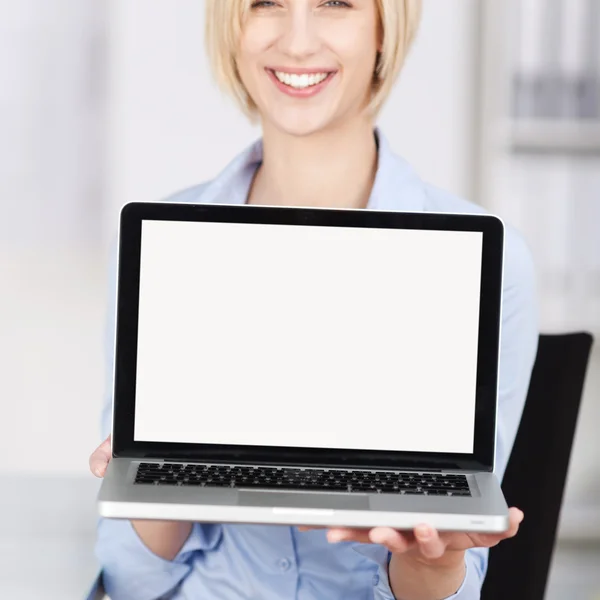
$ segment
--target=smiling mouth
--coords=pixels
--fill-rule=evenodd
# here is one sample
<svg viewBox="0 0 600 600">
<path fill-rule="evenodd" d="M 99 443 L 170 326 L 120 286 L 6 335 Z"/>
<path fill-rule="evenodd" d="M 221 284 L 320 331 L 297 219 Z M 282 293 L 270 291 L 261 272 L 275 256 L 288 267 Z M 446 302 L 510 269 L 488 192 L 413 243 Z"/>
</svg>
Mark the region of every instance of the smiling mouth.
<svg viewBox="0 0 600 600">
<path fill-rule="evenodd" d="M 269 69 L 281 84 L 296 90 L 302 90 L 317 86 L 335 74 L 335 72 L 329 71 L 299 74 L 291 73 Z"/>
</svg>

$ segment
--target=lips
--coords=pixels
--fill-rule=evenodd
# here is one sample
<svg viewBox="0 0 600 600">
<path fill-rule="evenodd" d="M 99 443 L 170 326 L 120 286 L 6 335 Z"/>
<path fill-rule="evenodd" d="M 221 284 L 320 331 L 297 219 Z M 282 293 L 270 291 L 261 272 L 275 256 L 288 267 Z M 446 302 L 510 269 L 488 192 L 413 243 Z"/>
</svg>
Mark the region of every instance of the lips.
<svg viewBox="0 0 600 600">
<path fill-rule="evenodd" d="M 297 97 L 306 97 L 313 96 L 322 91 L 337 72 L 329 69 L 295 69 L 273 68 L 267 68 L 266 70 L 270 77 L 281 91 L 289 95 Z"/>
</svg>

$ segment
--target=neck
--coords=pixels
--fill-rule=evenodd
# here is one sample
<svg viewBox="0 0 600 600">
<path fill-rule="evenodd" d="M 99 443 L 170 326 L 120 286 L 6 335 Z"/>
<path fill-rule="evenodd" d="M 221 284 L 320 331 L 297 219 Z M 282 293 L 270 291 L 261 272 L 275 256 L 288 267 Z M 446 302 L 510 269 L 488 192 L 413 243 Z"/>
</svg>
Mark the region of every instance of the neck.
<svg viewBox="0 0 600 600">
<path fill-rule="evenodd" d="M 338 208 L 364 208 L 368 203 L 377 168 L 377 151 L 372 121 L 366 120 L 354 120 L 338 128 L 327 129 L 307 136 L 300 137 L 287 134 L 263 124 L 263 161 L 255 177 L 249 197 L 249 203 L 268 205 L 303 206 Z"/>
</svg>

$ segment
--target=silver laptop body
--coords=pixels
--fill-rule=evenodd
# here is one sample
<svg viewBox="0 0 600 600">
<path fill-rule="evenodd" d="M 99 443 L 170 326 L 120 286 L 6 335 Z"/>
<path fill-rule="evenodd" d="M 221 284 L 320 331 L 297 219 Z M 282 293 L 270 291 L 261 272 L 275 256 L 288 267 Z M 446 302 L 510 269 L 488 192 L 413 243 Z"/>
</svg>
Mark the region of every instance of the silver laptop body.
<svg viewBox="0 0 600 600">
<path fill-rule="evenodd" d="M 113 419 L 113 456 L 98 496 L 100 515 L 107 518 L 178 520 L 205 522 L 411 528 L 425 522 L 441 530 L 499 532 L 508 529 L 508 509 L 494 470 L 503 251 L 503 224 L 493 216 L 133 202 L 123 208 L 120 221 Z"/>
</svg>

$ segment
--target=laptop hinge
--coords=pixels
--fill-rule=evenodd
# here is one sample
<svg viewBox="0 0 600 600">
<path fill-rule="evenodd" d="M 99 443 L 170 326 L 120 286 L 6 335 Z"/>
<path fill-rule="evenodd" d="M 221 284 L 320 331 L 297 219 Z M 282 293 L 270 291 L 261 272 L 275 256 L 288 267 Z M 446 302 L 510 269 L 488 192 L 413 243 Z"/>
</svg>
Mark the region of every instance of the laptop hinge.
<svg viewBox="0 0 600 600">
<path fill-rule="evenodd" d="M 282 464 L 275 461 L 271 463 L 258 463 L 251 461 L 241 461 L 229 460 L 217 461 L 209 459 L 203 459 L 181 458 L 173 457 L 165 459 L 151 457 L 153 458 L 137 458 L 136 462 L 171 463 L 188 463 L 211 464 L 236 465 L 244 465 L 260 467 L 263 466 L 272 466 L 280 468 L 320 469 L 339 470 L 374 471 L 398 471 L 402 472 L 427 473 L 454 473 L 462 470 L 458 469 L 420 468 L 399 466 L 395 467 L 355 466 L 343 465 L 318 465 L 296 464 Z"/>
</svg>

